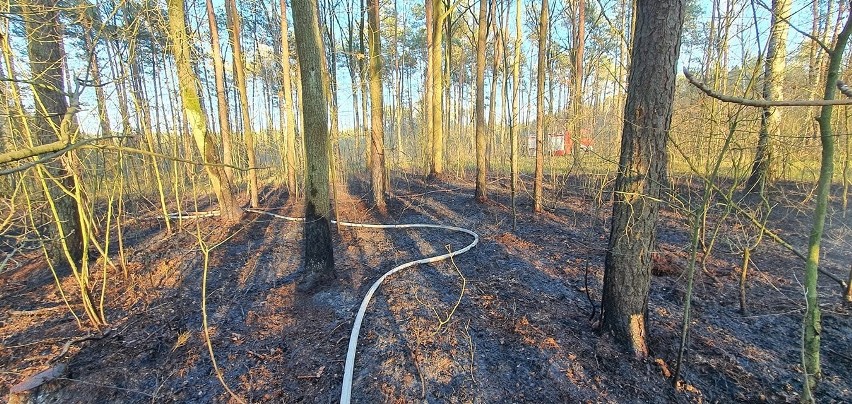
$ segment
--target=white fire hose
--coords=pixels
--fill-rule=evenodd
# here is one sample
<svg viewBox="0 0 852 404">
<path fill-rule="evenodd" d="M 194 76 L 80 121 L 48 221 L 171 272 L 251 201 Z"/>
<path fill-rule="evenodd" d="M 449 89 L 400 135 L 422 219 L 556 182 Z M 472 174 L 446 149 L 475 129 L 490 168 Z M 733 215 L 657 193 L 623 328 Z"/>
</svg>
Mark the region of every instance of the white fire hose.
<svg viewBox="0 0 852 404">
<path fill-rule="evenodd" d="M 406 268 L 416 265 L 437 262 L 465 253 L 478 244 L 479 240 L 478 234 L 468 229 L 458 227 L 430 224 L 399 224 L 395 225 L 358 223 L 331 220 L 332 223 L 348 227 L 382 229 L 402 229 L 425 228 L 442 229 L 457 232 L 465 233 L 473 237 L 473 241 L 462 249 L 435 256 L 423 258 L 405 263 L 395 267 L 388 271 L 374 282 L 363 299 L 356 316 L 350 336 L 346 358 L 340 400 L 340 404 L 349 404 L 351 400 L 352 381 L 354 370 L 356 349 L 360 330 L 367 308 L 374 293 L 386 278 Z M 246 209 L 246 211 L 270 216 L 289 221 L 303 221 L 304 218 L 290 217 L 256 209 Z M 192 218 L 218 216 L 219 211 L 201 212 L 187 215 L 173 214 L 169 216 L 173 218 Z"/>
</svg>

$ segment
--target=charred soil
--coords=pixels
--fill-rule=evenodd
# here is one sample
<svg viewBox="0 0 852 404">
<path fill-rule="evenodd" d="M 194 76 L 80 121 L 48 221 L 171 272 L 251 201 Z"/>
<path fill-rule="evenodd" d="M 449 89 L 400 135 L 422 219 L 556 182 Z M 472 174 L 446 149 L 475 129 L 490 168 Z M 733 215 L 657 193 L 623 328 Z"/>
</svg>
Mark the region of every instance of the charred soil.
<svg viewBox="0 0 852 404">
<path fill-rule="evenodd" d="M 680 336 L 690 233 L 688 217 L 673 204 L 662 209 L 649 315 L 651 358 L 634 361 L 606 336 L 595 333 L 611 207 L 603 181 L 589 177 L 570 177 L 555 190 L 545 213 L 533 216 L 528 196 L 519 197 L 517 231 L 513 232 L 509 197 L 502 184 L 493 184 L 488 203 L 475 203 L 472 183 L 396 178 L 386 215 L 369 209 L 363 183 L 353 183 L 336 204 L 342 219 L 359 223 L 435 223 L 469 228 L 481 235 L 481 244 L 454 260 L 407 269 L 386 281 L 372 301 L 360 336 L 352 396 L 355 402 L 795 402 L 801 389 L 802 261 L 767 238 L 752 253 L 747 286 L 747 315 L 739 314 L 739 280 L 743 248 L 757 236 L 754 227 L 718 206 L 707 216 L 703 247 L 715 239 L 710 255 L 699 254 L 691 336 L 679 388 L 670 384 Z M 249 402 L 335 402 L 339 397 L 348 337 L 361 298 L 375 279 L 400 263 L 465 247 L 470 237 L 438 230 L 380 230 L 333 228 L 337 280 L 313 295 L 296 292 L 296 281 L 301 272 L 302 224 L 248 212 L 241 223 L 225 228 L 217 218 L 182 221 L 170 235 L 153 211 L 127 224 L 127 278 L 120 268 L 106 267 L 105 311 L 109 325 L 100 331 L 76 321 L 63 302 L 52 274 L 38 254 L 20 256 L 0 277 L 0 396 L 29 376 L 64 363 L 67 367 L 46 402 L 233 402 L 217 379 L 202 330 L 201 298 L 204 264 L 198 236 L 210 247 L 206 300 L 211 347 L 228 386 Z M 817 393 L 821 402 L 852 402 L 852 309 L 842 301 L 840 286 L 821 275 L 823 381 Z M 811 222 L 807 192 L 792 184 L 781 184 L 767 226 L 804 251 Z M 852 214 L 833 206 L 823 245 L 822 267 L 845 279 L 852 259 Z M 287 200 L 285 192 L 269 188 L 260 204 L 278 214 L 301 217 L 303 207 Z M 70 274 L 59 278 L 76 313 L 82 313 Z M 104 262 L 93 262 L 93 289 L 98 299 Z M 701 193 L 688 184 L 677 185 L 683 200 L 696 200 Z"/>
</svg>

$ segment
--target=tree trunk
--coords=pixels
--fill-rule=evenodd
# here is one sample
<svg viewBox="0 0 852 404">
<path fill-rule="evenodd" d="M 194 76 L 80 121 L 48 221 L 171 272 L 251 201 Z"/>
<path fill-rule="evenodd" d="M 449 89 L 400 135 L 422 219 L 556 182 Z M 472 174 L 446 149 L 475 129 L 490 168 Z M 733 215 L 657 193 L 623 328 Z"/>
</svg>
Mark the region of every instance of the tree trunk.
<svg viewBox="0 0 852 404">
<path fill-rule="evenodd" d="M 235 86 L 239 93 L 239 98 L 242 115 L 243 127 L 248 163 L 248 167 L 250 206 L 255 207 L 259 206 L 257 168 L 256 161 L 254 136 L 249 108 L 244 62 L 241 46 L 241 18 L 236 6 L 236 0 L 226 0 L 225 3 L 227 16 L 231 26 L 230 37 L 233 54 L 236 81 Z"/>
<path fill-rule="evenodd" d="M 786 44 L 788 26 L 787 22 L 790 12 L 790 0 L 773 0 L 770 36 L 767 47 L 763 91 L 763 97 L 767 100 L 781 100 L 783 96 L 783 86 L 785 70 Z M 746 191 L 763 193 L 766 181 L 772 176 L 771 170 L 774 144 L 773 139 L 780 137 L 781 110 L 773 107 L 762 108 L 760 131 L 756 153 L 750 176 L 745 185 Z"/>
<path fill-rule="evenodd" d="M 100 126 L 101 136 L 110 136 L 112 132 L 106 105 L 106 98 L 102 84 L 100 68 L 97 53 L 97 46 L 92 18 L 87 12 L 84 12 L 82 18 L 83 27 L 88 31 L 83 34 L 84 43 L 89 61 L 89 69 L 96 97 L 98 115 Z"/>
<path fill-rule="evenodd" d="M 424 70 L 424 80 L 423 91 L 424 95 L 423 106 L 425 126 L 426 150 L 425 152 L 426 172 L 431 174 L 432 164 L 433 136 L 432 103 L 433 93 L 432 77 L 433 63 L 433 15 L 432 0 L 425 0 L 425 19 L 426 45 L 427 53 Z"/>
<path fill-rule="evenodd" d="M 65 93 L 65 87 L 62 68 L 62 34 L 58 17 L 58 9 L 52 2 L 45 0 L 39 0 L 24 4 L 25 26 L 30 67 L 34 83 L 32 87 L 35 107 L 35 115 L 33 131 L 37 142 L 41 144 L 63 141 L 69 144 L 73 141 L 70 126 L 70 115 L 76 111 L 69 111 Z M 44 164 L 46 174 L 51 178 L 45 178 L 47 195 L 53 202 L 55 219 L 54 227 L 49 228 L 50 243 L 48 258 L 52 260 L 54 265 L 60 265 L 67 260 L 74 266 L 83 256 L 83 229 L 76 201 L 70 195 L 75 194 L 75 183 L 65 161 L 69 156 Z"/>
<path fill-rule="evenodd" d="M 293 2 L 292 9 L 295 37 L 301 75 L 302 103 L 302 113 L 307 162 L 305 184 L 306 190 L 304 232 L 304 272 L 298 283 L 298 290 L 305 292 L 312 291 L 335 277 L 330 224 L 329 175 L 329 148 L 328 115 L 323 64 L 324 53 L 319 27 L 317 0 L 306 0 Z"/>
<path fill-rule="evenodd" d="M 578 161 L 578 153 L 582 138 L 583 120 L 583 88 L 584 70 L 583 63 L 585 43 L 585 0 L 578 0 L 577 5 L 577 35 L 574 46 L 574 76 L 572 100 L 573 112 L 573 136 L 575 140 L 573 143 L 575 161 Z"/>
<path fill-rule="evenodd" d="M 178 83 L 184 111 L 190 131 L 205 165 L 205 169 L 218 200 L 221 217 L 228 222 L 236 222 L 242 214 L 242 210 L 238 205 L 231 188 L 231 184 L 223 168 L 213 139 L 207 129 L 206 116 L 202 107 L 198 86 L 198 79 L 192 67 L 192 62 L 190 56 L 190 44 L 185 19 L 184 0 L 168 0 L 169 32 L 173 42 L 173 53 L 178 76 Z"/>
<path fill-rule="evenodd" d="M 542 211 L 543 199 L 544 138 L 545 134 L 544 119 L 545 121 L 544 96 L 545 88 L 547 39 L 549 30 L 549 7 L 548 0 L 542 0 L 539 24 L 538 41 L 538 61 L 536 103 L 537 103 L 536 116 L 536 139 L 533 205 L 533 212 L 538 213 Z"/>
<path fill-rule="evenodd" d="M 379 0 L 370 0 L 369 7 L 369 17 L 368 21 L 369 27 L 368 37 L 369 51 L 369 71 L 371 115 L 371 140 L 370 144 L 371 154 L 371 182 L 373 201 L 378 209 L 383 212 L 386 208 L 385 193 L 385 166 L 383 115 L 382 59 L 381 48 Z"/>
<path fill-rule="evenodd" d="M 212 0 L 206 0 L 206 10 L 209 28 L 211 33 L 212 58 L 213 62 L 218 112 L 218 117 L 222 142 L 222 147 L 223 161 L 226 166 L 224 169 L 229 178 L 229 182 L 233 182 L 234 177 L 233 168 L 228 166 L 233 166 L 232 138 L 229 113 L 227 90 L 225 87 L 225 77 L 224 62 L 222 57 L 218 26 L 212 2 Z"/>
<path fill-rule="evenodd" d="M 444 0 L 432 0 L 432 43 L 430 47 L 431 59 L 431 72 L 432 90 L 431 105 L 432 123 L 431 132 L 432 142 L 430 176 L 435 177 L 442 177 L 444 170 L 444 159 L 443 106 L 442 98 L 444 92 L 443 67 L 443 54 L 442 50 L 445 20 L 447 16 Z"/>
<path fill-rule="evenodd" d="M 476 74 L 475 125 L 476 161 L 477 170 L 476 179 L 475 198 L 477 202 L 483 203 L 487 200 L 486 157 L 486 138 L 485 140 L 486 125 L 484 105 L 485 104 L 484 95 L 485 91 L 484 87 L 485 65 L 486 61 L 487 19 L 487 10 L 490 2 L 486 0 L 480 0 L 478 22 L 478 27 L 476 57 Z"/>
<path fill-rule="evenodd" d="M 820 247 L 829 200 L 834 166 L 834 134 L 831 124 L 833 109 L 832 105 L 822 106 L 818 120 L 819 124 L 822 149 L 821 166 L 816 193 L 816 204 L 809 241 L 807 259 L 805 267 L 806 310 L 804 318 L 803 361 L 805 377 L 804 402 L 814 402 L 813 391 L 821 377 L 820 350 L 821 318 L 817 288 Z M 851 13 L 838 37 L 830 57 L 824 88 L 824 100 L 834 99 L 839 72 L 847 42 L 852 31 L 852 13 Z"/>
<path fill-rule="evenodd" d="M 514 58 L 512 66 L 512 90 L 513 92 L 511 104 L 510 133 L 511 148 L 510 155 L 511 197 L 513 225 L 513 231 L 515 231 L 517 226 L 517 217 L 516 200 L 519 172 L 518 138 L 516 127 L 518 123 L 519 112 L 521 51 L 522 37 L 522 5 L 521 0 L 517 0 L 516 5 L 516 34 L 514 52 Z M 526 148 L 527 139 L 524 139 L 523 143 Z"/>
<path fill-rule="evenodd" d="M 290 57 L 288 30 L 287 7 L 286 0 L 281 0 L 281 55 L 283 98 L 280 102 L 282 113 L 282 119 L 286 118 L 285 139 L 287 174 L 287 185 L 291 196 L 299 196 L 296 177 L 297 170 L 296 159 L 296 138 L 295 117 L 293 109 Z"/>
<path fill-rule="evenodd" d="M 646 328 L 651 269 L 651 254 L 655 244 L 658 208 L 667 159 L 666 142 L 670 126 L 681 32 L 684 19 L 684 0 L 639 0 L 637 4 L 637 18 L 629 76 L 618 174 L 613 195 L 614 202 L 611 229 L 606 257 L 602 304 L 602 330 L 611 334 L 637 357 L 647 357 Z"/>
</svg>

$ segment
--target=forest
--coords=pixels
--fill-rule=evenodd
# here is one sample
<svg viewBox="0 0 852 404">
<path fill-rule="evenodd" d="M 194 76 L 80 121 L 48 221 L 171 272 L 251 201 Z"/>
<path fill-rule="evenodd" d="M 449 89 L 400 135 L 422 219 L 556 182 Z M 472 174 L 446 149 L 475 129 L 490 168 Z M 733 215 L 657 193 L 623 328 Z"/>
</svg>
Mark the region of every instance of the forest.
<svg viewBox="0 0 852 404">
<path fill-rule="evenodd" d="M 471 402 L 803 402 L 852 402 L 852 86 L 852 2 L 832 0 L 0 0 L 0 394 L 11 403 L 196 402 Z"/>
</svg>

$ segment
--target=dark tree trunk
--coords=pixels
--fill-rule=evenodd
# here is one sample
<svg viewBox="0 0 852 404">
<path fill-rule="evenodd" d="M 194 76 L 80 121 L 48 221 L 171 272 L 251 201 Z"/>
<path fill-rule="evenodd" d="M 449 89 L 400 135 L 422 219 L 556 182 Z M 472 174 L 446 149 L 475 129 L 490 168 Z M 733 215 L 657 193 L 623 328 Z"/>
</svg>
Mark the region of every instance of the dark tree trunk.
<svg viewBox="0 0 852 404">
<path fill-rule="evenodd" d="M 323 47 L 319 29 L 317 0 L 313 0 L 293 1 L 292 8 L 295 37 L 301 75 L 303 128 L 306 150 L 306 175 L 305 180 L 306 206 L 304 228 L 304 272 L 298 284 L 298 289 L 303 292 L 312 291 L 335 277 L 330 224 L 329 175 L 329 144 L 328 113 L 325 87 L 327 83 L 323 77 Z"/>
<path fill-rule="evenodd" d="M 651 255 L 655 242 L 659 200 L 665 176 L 667 158 L 666 141 L 671 122 L 672 106 L 681 33 L 684 17 L 684 0 L 639 0 L 637 4 L 637 20 L 629 76 L 618 174 L 615 185 L 612 223 L 605 263 L 605 270 L 602 300 L 602 331 L 611 334 L 637 357 L 645 357 L 648 353 L 646 328 L 651 270 Z"/>
<path fill-rule="evenodd" d="M 62 69 L 62 33 L 59 26 L 58 13 L 59 9 L 49 1 L 35 1 L 25 5 L 25 25 L 30 66 L 34 83 L 32 87 L 35 104 L 34 134 L 38 143 L 46 144 L 58 141 L 72 142 L 71 127 Z M 44 165 L 47 175 L 54 179 L 45 179 L 48 196 L 53 202 L 57 222 L 50 228 L 52 244 L 50 248 L 49 258 L 57 265 L 67 261 L 79 262 L 83 254 L 82 226 L 78 213 L 78 205 L 68 193 L 74 194 L 75 182 L 66 165 L 67 156 Z M 60 242 L 63 238 L 65 246 Z"/>
</svg>

